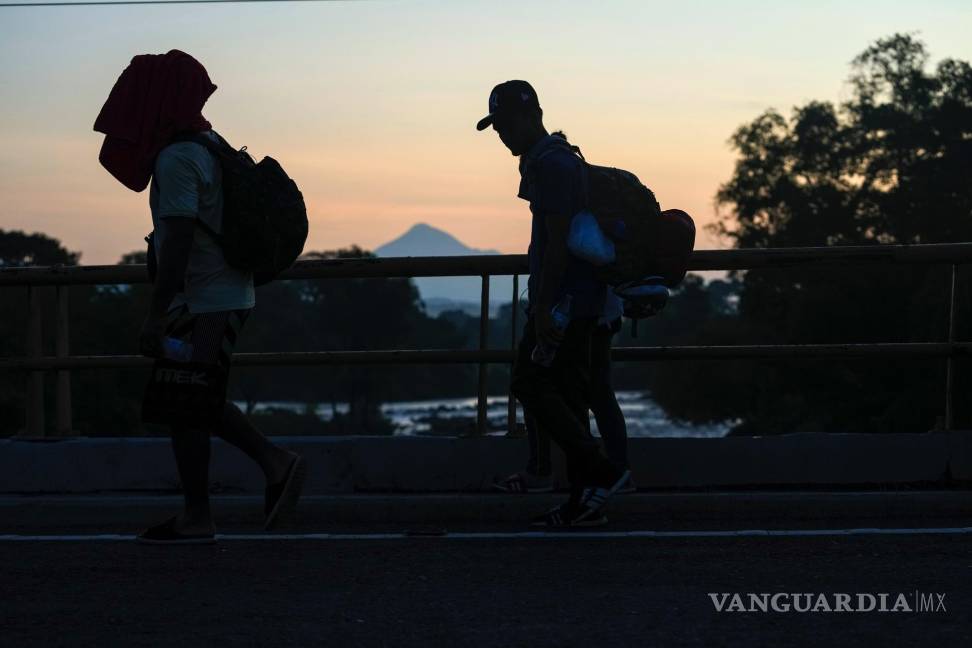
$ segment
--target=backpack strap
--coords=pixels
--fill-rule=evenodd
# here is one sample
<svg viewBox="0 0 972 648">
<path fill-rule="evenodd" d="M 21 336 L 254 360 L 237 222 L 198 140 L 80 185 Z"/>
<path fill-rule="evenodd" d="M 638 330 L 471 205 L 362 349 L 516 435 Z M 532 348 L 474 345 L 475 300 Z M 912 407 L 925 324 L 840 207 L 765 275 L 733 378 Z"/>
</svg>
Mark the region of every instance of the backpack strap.
<svg viewBox="0 0 972 648">
<path fill-rule="evenodd" d="M 220 159 L 237 152 L 221 135 L 215 131 L 211 131 L 219 141 L 214 141 L 209 137 L 197 132 L 185 132 L 175 135 L 172 142 L 192 142 L 202 146 L 218 159 Z M 245 153 L 246 147 L 244 146 L 240 151 Z"/>
<path fill-rule="evenodd" d="M 581 178 L 584 208 L 590 208 L 590 201 L 589 178 L 591 165 L 587 162 L 579 147 L 571 144 L 566 139 L 560 138 L 563 139 L 563 144 L 556 146 L 552 146 L 538 156 L 534 161 L 538 161 L 558 150 L 567 150 L 581 160 L 583 170 L 581 174 Z"/>
<path fill-rule="evenodd" d="M 227 141 L 215 131 L 210 131 L 214 133 L 219 141 L 215 142 L 210 138 L 198 132 L 185 132 L 176 134 L 173 138 L 172 143 L 181 142 L 192 142 L 201 145 L 215 158 L 219 164 L 221 155 L 225 155 L 226 148 L 233 150 Z M 196 223 L 202 230 L 217 242 L 217 244 L 222 244 L 222 235 L 218 233 L 205 223 L 201 218 L 197 218 Z"/>
</svg>

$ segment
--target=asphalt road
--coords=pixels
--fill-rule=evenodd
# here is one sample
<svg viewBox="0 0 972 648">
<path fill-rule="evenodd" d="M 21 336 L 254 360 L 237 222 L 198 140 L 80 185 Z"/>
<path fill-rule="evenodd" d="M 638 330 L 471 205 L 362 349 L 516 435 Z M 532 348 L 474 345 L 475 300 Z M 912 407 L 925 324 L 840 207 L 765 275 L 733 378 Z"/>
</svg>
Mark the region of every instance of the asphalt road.
<svg viewBox="0 0 972 648">
<path fill-rule="evenodd" d="M 4 646 L 553 646 L 972 645 L 972 551 L 969 536 L 897 536 L 736 538 L 455 540 L 444 538 L 344 541 L 235 541 L 200 547 L 146 547 L 127 542 L 25 542 L 3 544 L 0 622 Z M 707 593 L 910 593 L 944 593 L 945 610 L 935 612 L 802 613 L 794 612 L 717 612 Z"/>
<path fill-rule="evenodd" d="M 392 539 L 239 539 L 239 533 L 257 533 L 247 519 L 234 520 L 224 505 L 223 539 L 217 545 L 190 547 L 145 547 L 126 540 L 21 541 L 11 537 L 31 533 L 118 533 L 124 525 L 106 522 L 133 512 L 118 504 L 96 508 L 98 499 L 86 498 L 76 519 L 69 519 L 70 501 L 45 509 L 9 499 L 1 503 L 0 550 L 0 646 L 462 646 L 613 646 L 972 645 L 972 534 L 661 537 L 415 537 Z M 718 612 L 708 593 L 805 593 L 826 595 L 832 607 L 837 593 L 889 594 L 889 609 L 902 592 L 913 605 L 915 592 L 945 595 L 934 612 Z M 816 525 L 813 515 L 777 521 L 776 527 L 972 526 L 967 519 L 852 518 L 847 514 Z M 290 532 L 373 533 L 429 528 L 423 525 L 350 521 L 328 526 L 312 516 Z M 733 529 L 728 519 L 620 520 L 606 530 Z M 450 530 L 514 533 L 528 530 L 517 523 L 465 521 L 447 525 Z M 173 501 L 167 497 L 156 507 L 137 506 L 142 519 L 154 520 Z M 770 528 L 772 520 L 748 519 L 742 529 Z"/>
</svg>

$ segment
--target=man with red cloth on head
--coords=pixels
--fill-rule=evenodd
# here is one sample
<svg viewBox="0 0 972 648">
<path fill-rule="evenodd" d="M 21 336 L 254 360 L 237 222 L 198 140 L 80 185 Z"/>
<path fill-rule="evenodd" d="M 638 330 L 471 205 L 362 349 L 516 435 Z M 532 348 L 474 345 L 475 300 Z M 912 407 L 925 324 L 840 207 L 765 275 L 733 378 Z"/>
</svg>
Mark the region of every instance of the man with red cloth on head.
<svg viewBox="0 0 972 648">
<path fill-rule="evenodd" d="M 233 348 L 245 320 L 255 305 L 253 277 L 227 264 L 216 237 L 222 232 L 223 206 L 221 164 L 203 144 L 181 138 L 189 134 L 220 140 L 200 111 L 216 88 L 203 66 L 190 55 L 175 49 L 163 55 L 136 55 L 115 84 L 93 127 L 106 135 L 98 160 L 116 179 L 138 193 L 151 183 L 149 202 L 154 229 L 153 245 L 158 264 L 149 312 L 138 339 L 141 353 L 157 359 L 147 391 L 143 416 L 147 422 L 168 424 L 185 497 L 184 512 L 141 533 L 138 541 L 156 544 L 208 543 L 216 540 L 208 493 L 209 435 L 213 432 L 245 452 L 262 467 L 267 480 L 265 512 L 268 529 L 293 510 L 300 495 L 305 471 L 303 458 L 268 441 L 235 405 L 225 399 L 225 386 Z M 164 414 L 150 411 L 149 403 L 193 398 L 192 389 L 199 388 L 210 416 L 198 415 L 191 407 Z"/>
</svg>

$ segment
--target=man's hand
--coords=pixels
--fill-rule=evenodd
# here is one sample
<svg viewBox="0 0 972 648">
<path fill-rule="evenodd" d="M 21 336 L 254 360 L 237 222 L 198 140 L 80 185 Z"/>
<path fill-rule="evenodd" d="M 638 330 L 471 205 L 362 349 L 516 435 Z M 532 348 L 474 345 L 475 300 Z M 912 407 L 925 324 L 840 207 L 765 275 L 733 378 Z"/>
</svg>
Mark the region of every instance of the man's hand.
<svg viewBox="0 0 972 648">
<path fill-rule="evenodd" d="M 565 333 L 557 328 L 551 313 L 551 308 L 545 307 L 540 307 L 536 310 L 535 317 L 535 332 L 538 343 L 547 347 L 558 346 L 563 340 Z"/>
<path fill-rule="evenodd" d="M 162 341 L 165 331 L 165 323 L 164 319 L 150 315 L 145 321 L 142 327 L 139 337 L 139 350 L 141 354 L 149 357 L 158 358 L 162 356 Z"/>
</svg>

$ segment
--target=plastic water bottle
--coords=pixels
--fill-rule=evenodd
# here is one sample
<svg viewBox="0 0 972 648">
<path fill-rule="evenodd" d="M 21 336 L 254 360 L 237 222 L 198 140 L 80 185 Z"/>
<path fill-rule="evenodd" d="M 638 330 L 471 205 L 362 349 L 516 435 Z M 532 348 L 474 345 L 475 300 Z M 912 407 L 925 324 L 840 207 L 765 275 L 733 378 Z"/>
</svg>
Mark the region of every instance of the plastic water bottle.
<svg viewBox="0 0 972 648">
<path fill-rule="evenodd" d="M 570 314 L 572 298 L 570 294 L 566 294 L 552 309 L 551 313 L 556 330 L 562 333 L 567 329 L 570 321 Z M 538 340 L 537 344 L 531 354 L 531 360 L 537 364 L 546 367 L 550 367 L 554 360 L 559 344 L 554 342 L 546 343 Z"/>
<path fill-rule="evenodd" d="M 162 354 L 164 358 L 178 362 L 191 362 L 193 350 L 193 345 L 180 339 L 165 336 L 162 340 Z"/>
</svg>

